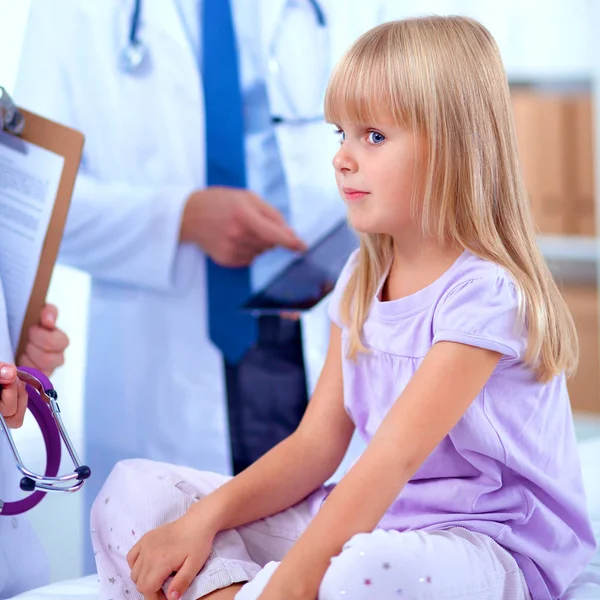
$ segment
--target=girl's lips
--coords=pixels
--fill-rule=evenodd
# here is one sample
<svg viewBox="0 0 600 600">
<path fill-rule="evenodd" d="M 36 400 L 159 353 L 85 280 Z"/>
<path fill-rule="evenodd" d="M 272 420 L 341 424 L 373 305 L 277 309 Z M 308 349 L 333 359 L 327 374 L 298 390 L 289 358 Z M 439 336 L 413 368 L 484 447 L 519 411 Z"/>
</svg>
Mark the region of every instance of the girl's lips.
<svg viewBox="0 0 600 600">
<path fill-rule="evenodd" d="M 367 192 L 350 188 L 343 188 L 343 194 L 345 199 L 350 200 L 357 200 L 362 198 L 370 192 Z"/>
</svg>

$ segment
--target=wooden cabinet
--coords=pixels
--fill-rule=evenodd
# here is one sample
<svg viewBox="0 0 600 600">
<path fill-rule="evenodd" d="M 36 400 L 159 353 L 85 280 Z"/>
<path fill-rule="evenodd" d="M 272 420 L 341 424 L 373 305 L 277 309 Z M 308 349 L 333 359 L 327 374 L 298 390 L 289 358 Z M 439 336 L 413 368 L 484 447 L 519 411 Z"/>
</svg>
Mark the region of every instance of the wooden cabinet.
<svg viewBox="0 0 600 600">
<path fill-rule="evenodd" d="M 598 297 L 595 285 L 588 285 L 572 286 L 563 286 L 561 290 L 573 316 L 578 333 L 580 354 L 579 367 L 575 376 L 568 383 L 568 387 L 573 411 L 593 412 L 600 413 L 600 369 L 598 314 Z"/>
<path fill-rule="evenodd" d="M 539 233 L 553 235 L 595 235 L 593 160 L 593 131 L 591 98 L 588 92 L 577 92 L 560 94 L 528 89 L 514 89 L 512 95 L 520 162 L 534 217 Z"/>
<path fill-rule="evenodd" d="M 568 196 L 568 230 L 580 235 L 595 235 L 594 186 L 594 168 L 592 103 L 590 94 L 579 94 L 566 99 L 567 125 L 568 125 L 566 146 L 568 150 L 567 162 L 572 187 Z"/>
<path fill-rule="evenodd" d="M 535 222 L 542 242 L 550 240 L 561 241 L 561 252 L 552 251 L 553 258 L 566 259 L 569 264 L 578 253 L 572 252 L 587 235 L 591 243 L 591 252 L 592 262 L 596 261 L 595 237 L 593 134 L 591 93 L 583 91 L 559 93 L 525 88 L 512 89 L 512 95 L 520 162 Z M 600 413 L 600 391 L 599 308 L 596 284 L 596 270 L 592 265 L 590 281 L 585 284 L 565 284 L 560 288 L 573 316 L 579 337 L 580 359 L 577 374 L 568 383 L 573 410 Z M 574 273 L 581 264 L 571 264 L 562 274 Z M 548 258 L 548 243 L 540 243 Z"/>
</svg>

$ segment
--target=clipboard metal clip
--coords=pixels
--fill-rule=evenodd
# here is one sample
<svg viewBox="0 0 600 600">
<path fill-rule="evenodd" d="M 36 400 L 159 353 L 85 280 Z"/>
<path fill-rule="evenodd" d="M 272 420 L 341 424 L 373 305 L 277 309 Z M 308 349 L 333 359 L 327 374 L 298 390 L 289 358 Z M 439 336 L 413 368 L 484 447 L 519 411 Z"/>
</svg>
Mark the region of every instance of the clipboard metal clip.
<svg viewBox="0 0 600 600">
<path fill-rule="evenodd" d="M 14 103 L 7 91 L 0 85 L 0 130 L 4 130 L 15 135 L 20 135 L 24 129 L 25 121 L 24 117 Z"/>
</svg>

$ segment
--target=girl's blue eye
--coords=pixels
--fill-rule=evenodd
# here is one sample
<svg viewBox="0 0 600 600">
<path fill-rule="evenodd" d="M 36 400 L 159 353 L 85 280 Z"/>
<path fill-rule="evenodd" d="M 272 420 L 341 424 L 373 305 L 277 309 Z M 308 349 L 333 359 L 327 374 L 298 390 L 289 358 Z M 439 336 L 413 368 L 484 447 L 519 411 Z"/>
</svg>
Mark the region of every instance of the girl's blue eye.
<svg viewBox="0 0 600 600">
<path fill-rule="evenodd" d="M 339 137 L 341 143 L 342 142 L 345 140 L 345 133 L 341 128 L 340 130 L 339 128 L 335 130 L 335 134 Z"/>
<path fill-rule="evenodd" d="M 382 143 L 385 139 L 384 135 L 376 131 L 371 131 L 373 132 L 369 132 L 368 138 L 370 142 L 374 144 L 378 144 Z"/>
</svg>

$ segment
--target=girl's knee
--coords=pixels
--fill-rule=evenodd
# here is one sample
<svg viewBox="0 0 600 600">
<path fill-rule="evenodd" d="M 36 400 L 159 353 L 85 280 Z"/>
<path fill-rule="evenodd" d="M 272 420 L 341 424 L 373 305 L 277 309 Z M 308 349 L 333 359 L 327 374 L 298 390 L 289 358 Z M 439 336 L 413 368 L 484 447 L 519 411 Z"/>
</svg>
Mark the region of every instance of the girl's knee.
<svg viewBox="0 0 600 600">
<path fill-rule="evenodd" d="M 129 488 L 128 483 L 133 477 L 138 478 L 138 473 L 146 468 L 146 463 L 153 463 L 144 459 L 127 459 L 116 463 L 106 479 L 99 493 L 94 502 L 95 506 L 101 497 L 105 497 L 108 489 L 119 489 L 124 485 Z"/>
<path fill-rule="evenodd" d="M 157 479 L 156 474 L 161 472 L 162 463 L 144 459 L 128 459 L 119 462 L 114 466 L 93 503 L 91 510 L 91 524 L 107 521 L 115 512 L 122 513 L 135 512 L 135 505 L 139 504 L 141 497 L 152 495 L 155 491 L 156 483 L 160 483 Z"/>
<path fill-rule="evenodd" d="M 409 598 L 453 598 L 465 595 L 481 598 L 497 598 L 500 589 L 518 589 L 522 587 L 518 568 L 514 559 L 491 539 L 465 530 L 457 529 L 427 532 L 421 531 L 402 532 L 377 530 L 369 534 L 357 534 L 345 545 L 341 554 L 333 559 L 320 587 L 319 600 L 331 600 L 346 596 L 355 600 L 367 600 L 374 598 L 404 597 Z"/>
<path fill-rule="evenodd" d="M 402 596 L 406 592 L 406 597 L 410 597 L 407 591 L 430 586 L 433 580 L 428 568 L 428 562 L 434 563 L 433 554 L 429 562 L 426 552 L 418 552 L 417 547 L 424 549 L 425 540 L 418 539 L 425 534 L 418 532 L 401 533 L 394 531 L 377 530 L 371 533 L 362 533 L 355 536 L 345 545 L 340 555 L 333 558 L 320 587 L 319 600 L 338 600 L 346 595 L 358 600 Z"/>
<path fill-rule="evenodd" d="M 198 471 L 183 467 L 146 459 L 130 459 L 117 462 L 92 505 L 92 522 L 105 521 L 119 517 L 127 516 L 135 521 L 139 517 L 156 523 L 175 519 L 192 504 L 224 483 L 230 478 L 213 473 Z"/>
</svg>

